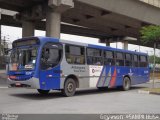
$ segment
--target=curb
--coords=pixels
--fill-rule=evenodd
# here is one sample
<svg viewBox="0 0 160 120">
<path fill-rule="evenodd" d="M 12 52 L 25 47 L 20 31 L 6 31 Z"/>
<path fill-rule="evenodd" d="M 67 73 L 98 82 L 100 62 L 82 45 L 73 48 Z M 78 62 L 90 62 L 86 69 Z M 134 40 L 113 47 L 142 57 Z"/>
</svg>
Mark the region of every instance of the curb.
<svg viewBox="0 0 160 120">
<path fill-rule="evenodd" d="M 140 90 L 138 90 L 138 93 L 143 94 L 150 94 L 150 91 Z"/>
<path fill-rule="evenodd" d="M 160 93 L 152 92 L 143 90 L 139 90 L 138 93 L 141 94 L 149 94 L 160 95 Z"/>
<path fill-rule="evenodd" d="M 10 87 L 7 86 L 0 86 L 0 89 L 6 89 Z"/>
</svg>

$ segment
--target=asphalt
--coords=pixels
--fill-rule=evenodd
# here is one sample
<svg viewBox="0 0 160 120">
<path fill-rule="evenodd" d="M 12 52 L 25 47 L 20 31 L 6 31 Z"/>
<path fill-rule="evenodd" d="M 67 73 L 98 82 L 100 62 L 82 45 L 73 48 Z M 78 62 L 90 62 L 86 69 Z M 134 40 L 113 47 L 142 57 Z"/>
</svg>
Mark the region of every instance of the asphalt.
<svg viewBox="0 0 160 120">
<path fill-rule="evenodd" d="M 50 95 L 43 96 L 45 95 L 40 95 L 36 90 L 20 88 L 7 88 L 6 83 L 6 76 L 4 72 L 1 72 L 0 75 L 0 109 L 0 113 L 8 113 L 21 114 L 25 113 L 30 114 L 57 114 L 96 114 L 107 113 L 105 114 L 125 113 L 123 114 L 130 113 L 151 113 L 158 114 L 159 112 L 160 105 L 159 98 L 160 100 L 160 95 L 144 94 L 140 94 L 138 91 L 144 88 L 152 87 L 152 82 L 144 84 L 133 86 L 131 90 L 127 91 L 121 91 L 118 89 L 109 89 L 105 91 L 99 91 L 96 89 L 82 89 L 77 91 L 75 96 L 71 97 L 64 97 L 61 93 L 57 91 L 51 91 Z M 160 87 L 160 83 L 158 81 L 155 85 L 155 87 Z"/>
<path fill-rule="evenodd" d="M 93 89 L 85 90 L 85 89 L 77 91 L 75 96 L 71 97 L 63 97 L 61 93 L 56 91 L 52 91 L 50 94 L 45 96 L 38 94 L 36 90 L 17 88 L 16 89 L 10 88 L 0 88 L 0 113 L 8 113 L 21 114 L 25 113 L 30 114 L 30 113 L 35 114 L 51 114 L 55 113 L 60 114 L 85 114 L 106 113 L 140 113 L 159 113 L 159 109 L 160 103 L 159 101 L 160 97 L 159 95 L 141 94 L 138 93 L 138 90 L 150 86 L 150 84 L 141 84 L 143 85 L 134 86 L 131 90 L 127 91 L 121 91 L 117 89 L 111 89 L 104 91 L 98 91 L 97 89 Z"/>
</svg>

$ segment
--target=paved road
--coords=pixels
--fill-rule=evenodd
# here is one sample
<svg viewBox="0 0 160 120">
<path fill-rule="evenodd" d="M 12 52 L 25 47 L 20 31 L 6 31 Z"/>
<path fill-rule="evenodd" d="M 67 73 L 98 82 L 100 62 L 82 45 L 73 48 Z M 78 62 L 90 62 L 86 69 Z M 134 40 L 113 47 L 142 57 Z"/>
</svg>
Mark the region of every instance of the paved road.
<svg viewBox="0 0 160 120">
<path fill-rule="evenodd" d="M 132 90 L 126 92 L 113 89 L 114 90 L 109 90 L 101 92 L 100 93 L 97 89 L 85 90 L 78 91 L 74 97 L 63 97 L 60 93 L 55 91 L 50 93 L 48 96 L 43 96 L 38 94 L 37 91 L 28 89 L 22 89 L 4 88 L 0 88 L 0 113 L 54 113 L 159 113 L 160 111 L 160 104 L 159 99 L 160 101 L 160 96 L 158 95 L 138 94 L 138 90 L 144 87 L 148 87 L 150 85 L 148 84 L 144 84 L 132 88 Z"/>
</svg>

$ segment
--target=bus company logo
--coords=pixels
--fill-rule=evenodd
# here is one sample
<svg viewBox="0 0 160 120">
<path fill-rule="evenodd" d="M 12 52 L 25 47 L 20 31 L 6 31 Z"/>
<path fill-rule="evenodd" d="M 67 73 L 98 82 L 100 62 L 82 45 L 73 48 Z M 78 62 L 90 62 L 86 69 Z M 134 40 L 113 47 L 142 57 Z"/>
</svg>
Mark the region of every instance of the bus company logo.
<svg viewBox="0 0 160 120">
<path fill-rule="evenodd" d="M 99 69 L 93 69 L 92 67 L 92 73 L 101 72 L 101 70 Z"/>
<path fill-rule="evenodd" d="M 2 114 L 2 120 L 18 120 L 18 115 L 12 114 Z"/>
<path fill-rule="evenodd" d="M 92 69 L 92 73 L 95 73 L 95 71 L 96 70 Z"/>
<path fill-rule="evenodd" d="M 31 72 L 26 72 L 26 75 L 31 75 L 33 73 Z"/>
<path fill-rule="evenodd" d="M 70 68 L 74 70 L 74 72 L 85 72 L 85 67 L 81 66 L 83 67 L 79 66 L 73 66 Z"/>
<path fill-rule="evenodd" d="M 148 71 L 144 71 L 144 74 L 148 74 L 150 72 Z"/>
</svg>

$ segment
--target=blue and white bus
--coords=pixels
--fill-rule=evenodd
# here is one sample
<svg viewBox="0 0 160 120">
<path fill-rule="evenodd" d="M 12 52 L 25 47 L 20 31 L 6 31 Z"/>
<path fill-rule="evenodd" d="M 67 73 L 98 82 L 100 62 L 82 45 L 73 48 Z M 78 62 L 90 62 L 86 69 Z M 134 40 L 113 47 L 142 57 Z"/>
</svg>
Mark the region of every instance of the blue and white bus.
<svg viewBox="0 0 160 120">
<path fill-rule="evenodd" d="M 48 94 L 50 90 L 61 90 L 65 96 L 72 96 L 76 93 L 76 88 L 93 88 L 97 87 L 99 89 L 120 87 L 124 90 L 129 90 L 132 84 L 133 85 L 144 83 L 149 81 L 148 55 L 144 53 L 135 52 L 126 50 L 117 49 L 109 47 L 86 44 L 75 42 L 65 41 L 53 38 L 45 37 L 29 37 L 16 40 L 13 43 L 13 48 L 11 53 L 10 60 L 8 67 L 8 83 L 9 87 L 23 87 L 37 89 L 40 94 Z"/>
</svg>

